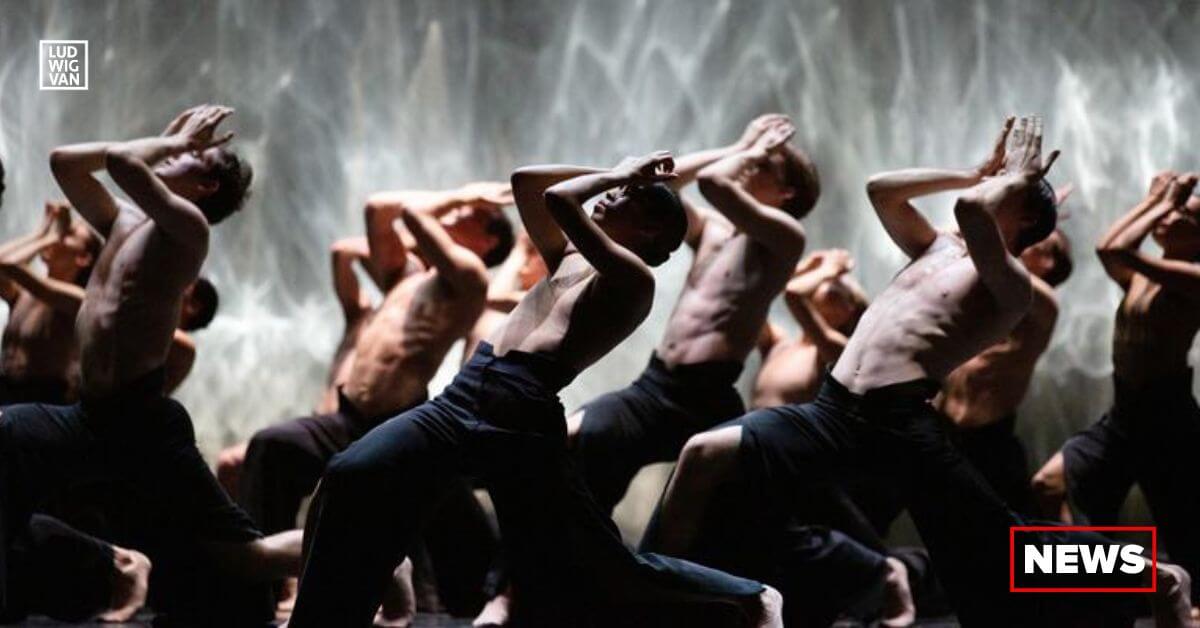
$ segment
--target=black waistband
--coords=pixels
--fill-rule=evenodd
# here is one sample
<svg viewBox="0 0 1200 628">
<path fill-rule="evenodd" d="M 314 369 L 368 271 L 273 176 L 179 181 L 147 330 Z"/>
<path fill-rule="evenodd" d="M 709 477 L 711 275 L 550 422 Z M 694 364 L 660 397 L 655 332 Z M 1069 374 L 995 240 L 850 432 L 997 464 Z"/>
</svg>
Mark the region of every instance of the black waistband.
<svg viewBox="0 0 1200 628">
<path fill-rule="evenodd" d="M 81 401 L 82 405 L 91 413 L 103 414 L 146 403 L 164 397 L 166 374 L 165 367 L 158 367 L 126 383 L 108 394 L 99 396 L 83 394 Z"/>
<path fill-rule="evenodd" d="M 831 372 L 827 371 L 820 390 L 819 397 L 843 407 L 856 414 L 870 414 L 877 410 L 893 410 L 909 406 L 924 405 L 941 390 L 940 382 L 927 378 L 895 383 L 873 389 L 862 394 L 854 393 L 833 377 Z"/>
<path fill-rule="evenodd" d="M 343 392 L 342 385 L 338 385 L 336 389 L 338 403 L 336 412 L 357 426 L 364 432 L 382 423 L 388 419 L 422 403 L 427 400 L 427 396 L 423 396 L 408 406 L 397 408 L 378 416 L 368 416 L 357 407 Z"/>
<path fill-rule="evenodd" d="M 736 382 L 743 368 L 743 363 L 731 360 L 702 362 L 691 364 L 679 364 L 672 366 L 667 365 L 655 352 L 651 357 L 644 373 L 657 379 L 668 379 L 690 385 L 713 385 L 717 386 L 730 385 Z"/>
<path fill-rule="evenodd" d="M 567 386 L 577 376 L 576 372 L 549 354 L 509 350 L 502 356 L 495 355 L 493 346 L 484 340 L 478 343 L 474 354 L 462 370 L 480 370 L 486 368 L 503 372 L 532 381 L 547 389 L 548 392 L 556 393 Z"/>
</svg>

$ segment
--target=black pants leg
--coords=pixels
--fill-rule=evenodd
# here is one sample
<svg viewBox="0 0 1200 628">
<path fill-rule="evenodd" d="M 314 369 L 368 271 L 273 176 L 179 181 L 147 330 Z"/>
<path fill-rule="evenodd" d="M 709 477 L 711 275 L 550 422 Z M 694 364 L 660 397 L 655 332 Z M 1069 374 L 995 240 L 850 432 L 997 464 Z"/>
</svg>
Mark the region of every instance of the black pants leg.
<svg viewBox="0 0 1200 628">
<path fill-rule="evenodd" d="M 347 447 L 353 440 L 349 424 L 341 415 L 335 413 L 295 419 L 265 428 L 256 433 L 248 445 L 239 487 L 239 502 L 266 534 L 271 534 L 296 527 L 296 521 L 303 499 L 312 493 L 328 462 L 333 456 Z"/>
<path fill-rule="evenodd" d="M 434 400 L 390 419 L 367 434 L 330 461 L 309 511 L 306 532 L 305 568 L 290 625 L 294 628 L 340 626 L 369 626 L 392 571 L 408 555 L 426 520 L 458 476 L 461 464 L 461 450 L 467 428 Z"/>
<path fill-rule="evenodd" d="M 78 406 L 15 405 L 0 413 L 0 580 L 7 591 L 12 566 L 7 555 L 18 535 L 24 531 L 37 504 L 79 484 L 107 484 L 114 487 L 104 515 L 112 523 L 113 543 L 144 551 L 155 565 L 151 581 L 152 603 L 156 610 L 179 621 L 215 621 L 218 617 L 228 625 L 254 625 L 269 620 L 273 613 L 267 587 L 235 580 L 223 572 L 221 553 L 210 550 L 219 545 L 244 545 L 260 537 L 246 516 L 223 493 L 195 446 L 190 420 L 181 406 L 169 399 L 155 398 L 117 408 L 111 415 L 97 416 Z"/>
<path fill-rule="evenodd" d="M 7 598 L 9 605 L 0 621 L 15 621 L 29 614 L 41 614 L 65 621 L 84 621 L 107 609 L 111 601 L 116 572 L 111 545 L 77 530 L 54 518 L 39 513 L 31 517 L 27 530 L 17 538 L 9 553 L 11 568 Z"/>
</svg>

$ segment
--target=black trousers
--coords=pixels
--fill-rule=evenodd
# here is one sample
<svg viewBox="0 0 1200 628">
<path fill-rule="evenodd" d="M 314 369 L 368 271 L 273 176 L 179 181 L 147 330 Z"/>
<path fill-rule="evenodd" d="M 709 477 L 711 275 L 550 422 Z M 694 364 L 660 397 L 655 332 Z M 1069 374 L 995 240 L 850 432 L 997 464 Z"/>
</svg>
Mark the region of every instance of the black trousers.
<svg viewBox="0 0 1200 628">
<path fill-rule="evenodd" d="M 1095 626 L 1131 623 L 1135 599 L 1122 595 L 1092 596 L 1084 605 L 1078 596 L 1013 594 L 1008 591 L 1008 528 L 1022 523 L 947 438 L 944 419 L 928 402 L 940 387 L 934 381 L 914 381 L 887 386 L 861 395 L 853 394 L 831 377 L 827 377 L 815 402 L 756 411 L 730 423 L 743 426 L 741 467 L 749 487 L 758 487 L 755 528 L 745 529 L 745 534 L 782 528 L 790 519 L 811 510 L 812 495 L 837 484 L 849 469 L 874 477 L 874 481 L 895 486 L 903 496 L 932 560 L 934 569 L 962 623 L 967 626 L 1080 625 L 1081 620 Z"/>
<path fill-rule="evenodd" d="M 35 514 L 30 519 L 27 528 L 16 535 L 7 553 L 8 565 L 4 606 L 0 621 L 7 622 L 17 621 L 30 614 L 41 614 L 65 621 L 84 621 L 107 609 L 111 602 L 116 573 L 111 545 L 73 528 L 59 520 L 42 514 Z"/>
<path fill-rule="evenodd" d="M 1133 485 L 1138 484 L 1143 491 L 1168 555 L 1193 575 L 1192 599 L 1200 601 L 1200 486 L 1196 481 L 1200 474 L 1195 448 L 1200 439 L 1200 409 L 1192 394 L 1192 370 L 1188 369 L 1176 376 L 1160 378 L 1154 383 L 1135 387 L 1114 378 L 1115 400 L 1112 410 L 1093 425 L 1072 437 L 1062 448 L 1069 500 L 1080 516 L 1081 523 L 1095 525 L 1115 525 L 1119 511 Z"/>
<path fill-rule="evenodd" d="M 111 545 L 46 514 L 34 514 L 27 529 L 17 533 L 12 549 L 13 577 L 9 579 L 8 603 L 3 620 L 14 620 L 31 613 L 41 614 L 68 621 L 81 621 L 107 609 L 111 601 L 116 573 Z M 22 403 L 66 404 L 70 387 L 66 381 L 55 378 L 40 378 L 17 380 L 0 375 L 0 413 L 5 406 Z"/>
<path fill-rule="evenodd" d="M 88 400 L 72 406 L 25 404 L 6 407 L 0 415 L 0 586 L 5 593 L 13 588 L 14 548 L 29 526 L 30 518 L 40 506 L 65 493 L 83 492 L 104 496 L 103 536 L 114 543 L 144 551 L 154 564 L 151 577 L 151 605 L 171 621 L 196 623 L 215 622 L 227 625 L 262 625 L 274 617 L 269 587 L 237 581 L 223 573 L 217 545 L 247 543 L 261 537 L 246 515 L 227 498 L 196 448 L 190 419 L 181 404 L 162 396 L 162 372 L 156 370 L 109 398 Z M 0 608 L 9 608 L 10 601 L 2 599 Z"/>
<path fill-rule="evenodd" d="M 689 437 L 745 413 L 744 403 L 734 386 L 743 365 L 738 362 L 719 362 L 684 365 L 669 368 L 656 356 L 652 356 L 645 370 L 630 386 L 601 396 L 583 406 L 583 419 L 574 446 L 581 473 L 600 506 L 609 511 L 621 500 L 636 473 L 649 463 L 675 461 Z"/>
<path fill-rule="evenodd" d="M 574 375 L 548 356 L 511 351 L 497 358 L 488 344 L 482 342 L 470 361 L 440 397 L 387 421 L 331 461 L 309 515 L 305 569 L 291 626 L 369 626 L 389 573 L 403 558 L 449 484 L 468 474 L 480 479 L 495 502 L 514 587 L 519 593 L 518 625 L 549 626 L 625 625 L 630 626 L 674 626 L 743 625 L 763 586 L 665 556 L 632 554 L 623 544 L 608 514 L 597 506 L 575 472 L 566 449 L 564 412 L 556 393 Z"/>
<path fill-rule="evenodd" d="M 313 492 L 329 460 L 383 420 L 365 417 L 339 392 L 338 410 L 333 413 L 300 417 L 261 429 L 251 439 L 248 445 L 239 484 L 238 502 L 267 535 L 294 528 L 302 500 Z"/>
<path fill-rule="evenodd" d="M 1009 507 L 1020 514 L 1028 516 L 1036 513 L 1030 481 L 1032 477 L 1023 445 L 1015 433 L 1016 415 L 1008 415 L 995 423 L 977 428 L 951 430 L 952 441 Z"/>
<path fill-rule="evenodd" d="M 238 502 L 266 534 L 294 529 L 302 501 L 314 491 L 328 462 L 385 419 L 365 417 L 339 391 L 339 407 L 335 413 L 302 417 L 264 428 L 255 434 L 248 446 L 239 488 Z M 413 558 L 419 577 L 429 577 L 437 588 L 438 599 L 451 614 L 462 615 L 477 613 L 487 599 L 489 571 L 496 561 L 498 542 L 484 512 L 465 482 L 459 482 L 449 489 L 437 509 L 437 522 L 421 540 L 421 548 L 414 547 Z"/>
</svg>

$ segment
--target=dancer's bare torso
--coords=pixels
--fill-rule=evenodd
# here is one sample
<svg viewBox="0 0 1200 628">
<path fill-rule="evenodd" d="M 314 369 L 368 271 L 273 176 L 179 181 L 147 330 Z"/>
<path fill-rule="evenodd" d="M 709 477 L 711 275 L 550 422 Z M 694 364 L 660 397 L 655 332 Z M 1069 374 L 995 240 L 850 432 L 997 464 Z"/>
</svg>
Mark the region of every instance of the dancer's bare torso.
<svg viewBox="0 0 1200 628">
<path fill-rule="evenodd" d="M 77 379 L 78 355 L 74 329 L 74 317 L 55 308 L 22 289 L 12 303 L 7 323 L 0 341 L 0 375 L 19 381 L 30 379 L 51 379 L 67 382 Z"/>
<path fill-rule="evenodd" d="M 633 285 L 598 274 L 577 251 L 571 250 L 563 258 L 553 275 L 537 283 L 513 310 L 506 322 L 492 333 L 488 339 L 499 356 L 511 350 L 554 356 L 560 363 L 577 373 L 594 363 L 627 337 L 648 314 L 653 296 L 653 283 Z"/>
<path fill-rule="evenodd" d="M 775 343 L 764 358 L 762 366 L 756 378 L 752 402 L 752 408 L 762 408 L 810 401 L 817 396 L 824 370 L 817 346 L 803 337 L 782 339 Z"/>
<path fill-rule="evenodd" d="M 1176 375 L 1187 368 L 1187 356 L 1200 325 L 1200 308 L 1195 301 L 1183 297 L 1150 280 L 1144 275 L 1135 272 L 1117 312 L 1113 341 L 1114 374 L 1120 379 L 1132 385 L 1154 381 L 1160 377 Z"/>
<path fill-rule="evenodd" d="M 790 278 L 796 259 L 781 260 L 766 247 L 743 233 L 737 233 L 727 219 L 710 211 L 684 289 L 668 322 L 664 336 L 655 352 L 667 365 L 688 364 L 715 361 L 744 361 L 755 345 L 771 304 Z M 802 252 L 797 250 L 795 258 Z"/>
<path fill-rule="evenodd" d="M 435 269 L 407 273 L 385 296 L 381 304 L 365 323 L 359 335 L 342 391 L 358 411 L 368 416 L 379 416 L 411 406 L 426 396 L 427 386 L 453 343 L 468 333 L 482 310 L 486 297 L 485 286 L 481 283 L 477 290 L 468 295 L 440 280 Z"/>
<path fill-rule="evenodd" d="M 947 377 L 938 405 L 940 410 L 960 428 L 977 428 L 992 424 L 1014 413 L 1028 390 L 1038 359 L 1047 345 L 1052 334 L 1057 311 L 1057 304 L 1051 287 L 1033 277 L 1033 298 L 1029 312 L 1003 341 L 988 348 L 951 372 Z"/>
<path fill-rule="evenodd" d="M 164 364 L 179 321 L 180 308 L 185 290 L 196 278 L 207 247 L 184 247 L 170 240 L 143 212 L 123 201 L 117 201 L 120 208 L 87 285 L 85 298 L 77 316 L 76 333 L 80 343 L 82 388 L 85 395 L 105 395 Z"/>
<path fill-rule="evenodd" d="M 958 235 L 939 232 L 932 244 L 904 268 L 866 310 L 832 372 L 835 378 L 853 392 L 862 393 L 894 383 L 926 378 L 940 381 L 956 367 L 982 350 L 1005 338 L 1027 310 L 1029 302 L 1005 307 L 985 287 L 963 241 Z"/>
</svg>

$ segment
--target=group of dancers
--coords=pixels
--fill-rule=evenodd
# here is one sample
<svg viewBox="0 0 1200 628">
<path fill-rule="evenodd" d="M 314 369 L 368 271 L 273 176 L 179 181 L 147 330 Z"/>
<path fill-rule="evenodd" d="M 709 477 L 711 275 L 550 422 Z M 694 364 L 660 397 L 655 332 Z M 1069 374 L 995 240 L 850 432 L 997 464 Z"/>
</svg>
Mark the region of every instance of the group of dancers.
<svg viewBox="0 0 1200 628">
<path fill-rule="evenodd" d="M 1114 406 L 1033 474 L 1015 430 L 1016 413 L 1056 325 L 1058 287 L 1072 272 L 1070 243 L 1056 225 L 1062 197 L 1045 178 L 1058 153 L 1043 157 L 1040 118 L 1007 119 L 985 157 L 959 169 L 913 168 L 872 175 L 865 191 L 883 227 L 910 262 L 871 300 L 853 278 L 854 259 L 843 249 L 806 252 L 805 219 L 821 196 L 818 168 L 791 140 L 796 130 L 781 113 L 758 117 L 733 144 L 675 157 L 665 150 L 625 159 L 612 168 L 540 164 L 518 168 L 507 182 L 479 182 L 444 191 L 406 190 L 374 193 L 364 207 L 366 236 L 341 238 L 331 246 L 334 288 L 346 325 L 313 414 L 269 426 L 221 454 L 214 474 L 197 450 L 190 417 L 169 394 L 186 378 L 198 347 L 189 335 L 216 315 L 217 291 L 200 274 L 212 227 L 241 208 L 253 176 L 250 165 L 227 147 L 234 134 L 217 130 L 234 110 L 206 104 L 183 112 L 157 137 L 59 146 L 49 164 L 67 202 L 48 202 L 38 230 L 0 246 L 0 294 L 11 308 L 0 354 L 0 615 L 122 621 L 149 605 L 163 625 L 265 626 L 279 617 L 295 628 L 409 624 L 418 605 L 477 615 L 476 626 L 825 626 L 844 614 L 909 626 L 919 613 L 953 613 L 967 626 L 1124 625 L 1151 611 L 1159 626 L 1191 626 L 1200 556 L 1200 494 L 1188 468 L 1200 426 L 1187 356 L 1200 317 L 1200 207 L 1195 174 L 1161 173 L 1138 205 L 1114 224 L 1096 248 L 1101 264 L 1124 291 L 1114 332 Z M 1089 596 L 1009 593 L 1009 527 L 1033 520 L 1111 524 L 1134 482 L 1144 490 L 1170 559 L 1157 563 L 1155 594 Z M 692 265 L 661 340 L 637 379 L 566 414 L 558 393 L 642 325 L 654 298 L 656 267 L 686 242 Z M 627 547 L 610 515 L 644 465 L 678 462 L 637 550 Z M 956 190 L 955 225 L 935 229 L 913 204 L 915 198 Z M 925 547 L 891 548 L 883 541 L 893 520 L 909 511 Z M 430 400 L 428 383 L 459 340 L 467 345 L 457 377 Z M 763 354 L 748 411 L 735 385 L 749 355 Z M 780 293 L 801 331 L 792 338 L 767 319 Z M 1097 534 L 1055 529 L 1046 538 L 1104 540 Z M 1162 257 L 1140 251 L 1147 235 L 1162 247 Z M 514 229 L 503 209 L 515 204 L 523 229 Z M 95 175 L 103 170 L 123 194 L 117 197 Z M 379 287 L 377 301 L 359 283 L 360 275 Z"/>
</svg>

